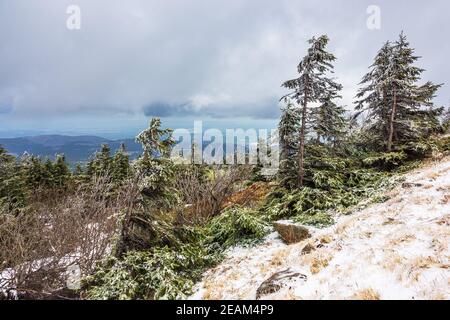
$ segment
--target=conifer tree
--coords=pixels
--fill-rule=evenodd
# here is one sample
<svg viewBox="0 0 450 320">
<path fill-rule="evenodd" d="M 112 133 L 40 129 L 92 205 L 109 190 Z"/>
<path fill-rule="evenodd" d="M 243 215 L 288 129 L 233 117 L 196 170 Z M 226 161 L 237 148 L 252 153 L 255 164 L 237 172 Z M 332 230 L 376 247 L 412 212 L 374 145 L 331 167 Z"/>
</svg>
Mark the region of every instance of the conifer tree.
<svg viewBox="0 0 450 320">
<path fill-rule="evenodd" d="M 4 206 L 13 213 L 15 213 L 22 208 L 26 206 L 28 199 L 28 194 L 21 168 L 13 156 L 9 155 L 7 151 L 0 145 L 0 206 Z"/>
<path fill-rule="evenodd" d="M 163 221 L 159 221 L 155 224 L 155 216 L 169 207 L 176 194 L 172 187 L 174 172 L 174 167 L 172 162 L 169 157 L 170 151 L 175 142 L 172 137 L 172 129 L 161 129 L 161 122 L 159 118 L 153 118 L 150 122 L 149 128 L 143 131 L 136 137 L 136 141 L 141 142 L 143 149 L 143 153 L 133 164 L 133 172 L 140 192 L 142 196 L 142 200 L 141 204 L 145 207 L 145 210 L 134 211 L 133 203 L 128 207 L 122 222 L 122 228 L 118 243 L 116 247 L 115 256 L 120 257 L 128 250 L 134 249 L 141 246 L 155 235 L 155 230 Z"/>
<path fill-rule="evenodd" d="M 448 132 L 450 129 L 450 108 L 449 106 L 443 115 L 443 127 L 446 132 Z"/>
<path fill-rule="evenodd" d="M 74 173 L 73 171 L 74 176 L 82 176 L 84 174 L 84 170 L 81 164 L 79 163 L 78 162 L 75 166 Z"/>
<path fill-rule="evenodd" d="M 142 193 L 148 197 L 154 199 L 158 198 L 167 191 L 165 186 L 170 179 L 173 173 L 170 159 L 168 159 L 171 148 L 175 143 L 172 137 L 172 129 L 161 129 L 161 122 L 159 118 L 153 118 L 150 122 L 149 128 L 143 131 L 136 137 L 136 141 L 142 143 L 143 153 L 137 160 L 134 166 L 138 175 L 141 179 L 140 188 Z"/>
<path fill-rule="evenodd" d="M 388 40 L 382 47 L 377 54 L 372 65 L 368 68 L 372 69 L 365 75 L 360 83 L 363 87 L 358 90 L 356 103 L 357 117 L 365 111 L 369 112 L 366 119 L 367 123 L 363 124 L 367 131 L 374 136 L 374 141 L 384 141 L 388 135 L 389 102 L 388 97 L 389 88 L 388 81 L 389 76 L 388 73 L 390 66 L 390 62 L 393 52 L 393 47 Z"/>
<path fill-rule="evenodd" d="M 323 35 L 318 38 L 313 38 L 309 41 L 310 47 L 307 54 L 298 65 L 297 70 L 300 75 L 298 78 L 284 82 L 282 86 L 293 91 L 281 99 L 288 97 L 294 99 L 301 107 L 301 122 L 299 136 L 298 168 L 299 166 L 298 183 L 299 187 L 303 186 L 304 176 L 305 142 L 307 131 L 307 124 L 310 111 L 309 107 L 311 103 L 315 103 L 320 101 L 320 99 L 329 95 L 330 90 L 340 90 L 341 86 L 328 77 L 328 73 L 332 73 L 333 67 L 332 62 L 336 59 L 334 55 L 325 50 L 329 40 L 327 36 Z"/>
<path fill-rule="evenodd" d="M 57 155 L 56 158 L 55 162 L 53 166 L 53 178 L 56 188 L 64 190 L 66 189 L 70 180 L 71 176 L 70 170 L 65 157 L 64 155 Z"/>
<path fill-rule="evenodd" d="M 45 186 L 50 188 L 55 186 L 55 180 L 54 182 L 53 172 L 54 170 L 52 161 L 49 159 L 47 159 L 43 165 L 43 170 L 42 168 L 43 173 L 43 177 L 42 179 Z"/>
<path fill-rule="evenodd" d="M 386 43 L 377 55 L 369 73 L 364 76 L 361 84 L 366 85 L 357 93 L 357 108 L 361 111 L 369 110 L 368 119 L 372 123 L 371 127 L 382 140 L 387 142 L 385 147 L 388 152 L 392 151 L 394 143 L 399 142 L 404 143 L 421 139 L 438 130 L 437 125 L 437 117 L 442 110 L 433 108 L 433 98 L 441 85 L 436 85 L 431 82 L 427 82 L 421 86 L 417 84 L 424 70 L 413 65 L 420 58 L 414 55 L 414 50 L 410 46 L 403 31 L 395 43 Z"/>
<path fill-rule="evenodd" d="M 39 188 L 47 187 L 51 186 L 52 172 L 46 170 L 47 168 L 42 162 L 42 160 L 38 157 L 33 155 L 29 155 L 31 156 L 22 157 L 21 165 L 25 179 L 26 185 L 31 191 L 36 190 Z"/>
<path fill-rule="evenodd" d="M 298 170 L 297 163 L 298 155 L 297 157 L 299 142 L 299 129 L 301 117 L 300 114 L 300 109 L 289 99 L 281 111 L 281 115 L 278 127 L 280 142 L 280 162 L 279 175 L 284 186 L 291 187 L 297 184 L 291 180 L 297 176 Z"/>
<path fill-rule="evenodd" d="M 113 163 L 113 173 L 112 173 L 114 181 L 119 182 L 123 181 L 129 174 L 130 170 L 129 157 L 126 151 L 125 143 L 121 143 L 120 148 L 119 148 L 114 156 Z"/>
<path fill-rule="evenodd" d="M 114 169 L 113 166 L 113 158 L 111 155 L 111 150 L 109 144 L 102 144 L 100 151 L 96 152 L 94 158 L 89 161 L 87 165 L 86 174 L 91 180 L 93 177 L 108 176 L 112 175 Z"/>
<path fill-rule="evenodd" d="M 102 176 L 111 174 L 112 164 L 113 160 L 111 156 L 111 150 L 108 144 L 102 144 L 100 152 L 97 153 L 94 162 L 95 162 L 96 172 L 97 174 Z"/>
<path fill-rule="evenodd" d="M 320 105 L 312 110 L 311 117 L 311 125 L 316 135 L 317 142 L 326 144 L 334 148 L 343 138 L 345 134 L 345 129 L 347 126 L 347 119 L 345 116 L 345 110 L 343 107 L 336 104 L 335 99 L 341 98 L 336 89 L 331 89 L 326 96 L 320 99 Z"/>
</svg>

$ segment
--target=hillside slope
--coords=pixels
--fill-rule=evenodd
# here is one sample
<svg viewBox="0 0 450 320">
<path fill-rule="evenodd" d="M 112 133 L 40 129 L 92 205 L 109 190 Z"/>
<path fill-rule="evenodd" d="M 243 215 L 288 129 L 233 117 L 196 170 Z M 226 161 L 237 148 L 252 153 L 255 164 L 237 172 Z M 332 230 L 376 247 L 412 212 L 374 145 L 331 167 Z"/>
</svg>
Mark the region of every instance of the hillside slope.
<svg viewBox="0 0 450 320">
<path fill-rule="evenodd" d="M 339 217 L 334 226 L 318 231 L 309 239 L 293 245 L 285 245 L 274 232 L 259 246 L 248 248 L 236 247 L 229 251 L 224 262 L 204 275 L 203 281 L 197 284 L 192 299 L 402 299 L 450 299 L 450 157 L 437 162 L 430 163 L 406 175 L 404 183 L 386 194 L 390 198 L 386 202 L 374 205 L 348 216 Z M 273 281 L 266 280 L 279 277 Z"/>
</svg>

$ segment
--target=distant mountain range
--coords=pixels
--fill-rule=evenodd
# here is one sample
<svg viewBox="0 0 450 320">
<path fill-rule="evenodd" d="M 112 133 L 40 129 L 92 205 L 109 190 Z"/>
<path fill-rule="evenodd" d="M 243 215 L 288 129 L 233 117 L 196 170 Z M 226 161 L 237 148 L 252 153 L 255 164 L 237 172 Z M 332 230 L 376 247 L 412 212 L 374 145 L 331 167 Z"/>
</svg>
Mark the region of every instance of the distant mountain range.
<svg viewBox="0 0 450 320">
<path fill-rule="evenodd" d="M 0 144 L 10 153 L 16 156 L 20 156 L 25 152 L 42 157 L 54 158 L 56 154 L 64 154 L 68 162 L 73 163 L 80 162 L 84 162 L 90 159 L 96 152 L 100 150 L 102 144 L 108 144 L 113 154 L 119 147 L 121 143 L 124 143 L 129 154 L 132 159 L 137 157 L 142 151 L 141 145 L 133 140 L 135 139 L 111 140 L 96 136 L 76 136 L 54 135 L 41 135 L 35 136 L 15 138 L 0 138 Z"/>
<path fill-rule="evenodd" d="M 123 142 L 131 159 L 137 158 L 143 151 L 140 143 L 136 143 L 134 139 L 112 140 L 96 136 L 90 136 L 86 135 L 80 136 L 54 135 L 39 135 L 33 136 L 14 138 L 0 138 L 0 144 L 11 154 L 18 157 L 26 152 L 33 155 L 39 156 L 43 158 L 49 158 L 54 159 L 57 154 L 64 154 L 67 161 L 71 164 L 87 162 L 91 158 L 101 149 L 102 144 L 108 144 L 113 155 Z M 234 150 L 234 145 L 218 144 L 217 148 L 223 147 L 223 154 L 227 150 Z M 215 142 L 204 142 L 202 147 L 203 151 L 209 145 L 215 145 Z M 245 145 L 245 152 L 249 152 L 248 145 Z"/>
</svg>

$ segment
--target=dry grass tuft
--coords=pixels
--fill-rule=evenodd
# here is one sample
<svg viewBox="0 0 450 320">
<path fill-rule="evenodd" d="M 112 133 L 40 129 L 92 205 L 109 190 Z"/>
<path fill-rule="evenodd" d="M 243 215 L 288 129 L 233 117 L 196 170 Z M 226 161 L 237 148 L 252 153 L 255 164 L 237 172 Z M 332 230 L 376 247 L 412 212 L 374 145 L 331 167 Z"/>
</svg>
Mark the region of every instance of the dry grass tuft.
<svg viewBox="0 0 450 320">
<path fill-rule="evenodd" d="M 320 272 L 320 271 L 328 266 L 331 259 L 331 257 L 314 257 L 311 259 L 310 266 L 310 270 L 312 274 L 316 274 Z"/>
<path fill-rule="evenodd" d="M 364 289 L 356 293 L 352 297 L 352 299 L 357 300 L 380 300 L 380 296 L 378 292 L 371 288 L 366 288 L 368 289 Z"/>
</svg>

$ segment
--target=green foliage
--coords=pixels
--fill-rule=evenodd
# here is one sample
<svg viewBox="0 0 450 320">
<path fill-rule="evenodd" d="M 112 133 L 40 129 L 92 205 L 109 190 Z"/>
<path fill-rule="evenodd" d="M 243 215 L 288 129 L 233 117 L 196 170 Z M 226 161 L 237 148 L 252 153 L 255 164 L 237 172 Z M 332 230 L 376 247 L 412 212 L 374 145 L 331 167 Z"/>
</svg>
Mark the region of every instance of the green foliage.
<svg viewBox="0 0 450 320">
<path fill-rule="evenodd" d="M 130 162 L 129 157 L 126 151 L 125 145 L 122 143 L 120 147 L 117 151 L 113 159 L 112 176 L 113 182 L 114 180 L 117 184 L 123 181 L 128 177 L 129 177 L 131 173 Z"/>
<path fill-rule="evenodd" d="M 0 144 L 0 206 L 14 213 L 23 208 L 27 205 L 29 195 L 26 186 L 25 180 L 22 175 L 19 164 L 15 161 L 14 157 L 10 156 L 4 148 Z"/>
<path fill-rule="evenodd" d="M 443 111 L 443 118 L 442 125 L 445 133 L 450 133 L 450 107 L 448 107 L 444 113 Z"/>
<path fill-rule="evenodd" d="M 56 160 L 53 166 L 52 174 L 53 178 L 53 182 L 56 187 L 57 188 L 62 189 L 66 189 L 71 179 L 71 173 L 65 157 L 64 155 L 57 155 Z"/>
<path fill-rule="evenodd" d="M 124 144 L 122 143 L 120 147 L 112 157 L 111 150 L 107 144 L 103 144 L 100 151 L 96 153 L 94 158 L 88 163 L 86 173 L 86 175 L 81 167 L 77 166 L 75 174 L 81 180 L 85 180 L 89 181 L 101 177 L 107 178 L 112 184 L 114 189 L 121 185 L 131 174 L 131 168 L 129 158 Z"/>
<path fill-rule="evenodd" d="M 331 225 L 335 223 L 334 222 L 333 218 L 327 213 L 323 212 L 317 212 L 319 213 L 311 214 L 304 214 L 298 215 L 293 218 L 294 221 L 300 223 L 304 225 L 308 225 L 313 226 L 320 228 L 326 227 Z"/>
<path fill-rule="evenodd" d="M 308 225 L 315 225 L 319 224 L 324 226 L 330 224 L 333 220 L 326 216 L 326 212 L 334 207 L 336 204 L 328 191 L 306 187 L 302 188 L 302 189 L 290 192 L 282 189 L 276 191 L 270 195 L 267 203 L 261 210 L 268 215 L 269 220 L 276 220 L 291 217 L 296 217 L 295 220 L 301 221 Z"/>
<path fill-rule="evenodd" d="M 329 159 L 325 157 L 321 161 L 314 164 L 315 168 L 310 164 L 310 172 L 311 180 L 308 186 L 294 190 L 279 188 L 268 195 L 266 202 L 261 209 L 261 214 L 267 216 L 269 220 L 275 220 L 289 218 L 301 223 L 318 227 L 323 227 L 333 224 L 332 212 L 348 213 L 354 207 L 363 200 L 382 201 L 379 194 L 390 188 L 394 182 L 391 178 L 392 174 L 377 169 L 364 167 L 362 160 L 347 158 L 339 158 Z"/>
<path fill-rule="evenodd" d="M 406 152 L 393 152 L 377 154 L 363 159 L 363 163 L 367 166 L 372 167 L 377 167 L 385 169 L 391 169 L 400 166 L 407 158 Z"/>
<path fill-rule="evenodd" d="M 150 123 L 149 128 L 140 133 L 135 140 L 141 143 L 144 151 L 143 155 L 135 162 L 134 169 L 140 181 L 139 186 L 142 194 L 150 200 L 154 201 L 174 198 L 175 193 L 172 187 L 172 182 L 174 178 L 175 170 L 175 166 L 172 161 L 168 158 L 171 148 L 175 143 L 172 137 L 172 129 L 161 129 L 161 122 L 159 118 L 153 118 Z"/>
<path fill-rule="evenodd" d="M 210 243 L 216 243 L 226 247 L 238 244 L 249 244 L 262 239 L 267 233 L 267 225 L 258 212 L 247 208 L 243 208 L 235 206 L 227 209 L 218 216 L 213 219 L 206 227 L 208 237 Z"/>
<path fill-rule="evenodd" d="M 292 91 L 282 98 L 288 103 L 292 99 L 301 107 L 301 111 L 288 107 L 283 111 L 280 124 L 282 153 L 281 162 L 281 169 L 282 182 L 285 186 L 292 187 L 293 175 L 288 171 L 292 163 L 297 163 L 298 169 L 298 177 L 296 185 L 302 188 L 305 178 L 305 169 L 304 160 L 307 156 L 305 152 L 305 146 L 312 128 L 316 135 L 316 141 L 335 144 L 340 139 L 345 120 L 343 116 L 344 110 L 336 105 L 333 100 L 339 97 L 338 92 L 343 88 L 330 75 L 334 70 L 333 62 L 337 59 L 334 55 L 326 50 L 329 40 L 325 34 L 317 38 L 314 37 L 308 41 L 310 45 L 307 54 L 300 62 L 297 68 L 298 77 L 284 82 L 282 86 Z M 295 140 L 296 135 L 288 133 L 298 126 L 298 159 L 289 153 L 287 141 Z M 320 102 L 319 107 L 313 108 L 307 104 Z M 295 123 L 296 118 L 300 118 L 300 123 Z"/>
<path fill-rule="evenodd" d="M 197 244 L 185 244 L 176 248 L 163 247 L 155 248 L 149 251 L 133 251 L 126 253 L 122 259 L 111 257 L 104 262 L 98 269 L 95 274 L 84 279 L 84 287 L 86 291 L 87 298 L 92 299 L 181 299 L 192 293 L 192 288 L 194 284 L 201 276 L 205 269 L 214 265 L 221 258 L 220 254 L 206 246 Z"/>
<path fill-rule="evenodd" d="M 366 116 L 364 127 L 372 147 L 378 151 L 384 149 L 389 152 L 398 147 L 411 142 L 416 142 L 422 139 L 427 139 L 430 135 L 442 132 L 442 128 L 438 120 L 444 108 L 434 108 L 433 101 L 435 94 L 442 84 L 436 85 L 429 81 L 421 85 L 418 84 L 424 70 L 413 65 L 420 58 L 414 55 L 414 49 L 410 45 L 402 31 L 398 40 L 393 43 L 387 42 L 378 53 L 374 60 L 370 72 L 365 75 L 361 82 L 362 87 L 358 92 L 356 100 L 358 113 Z"/>
</svg>

